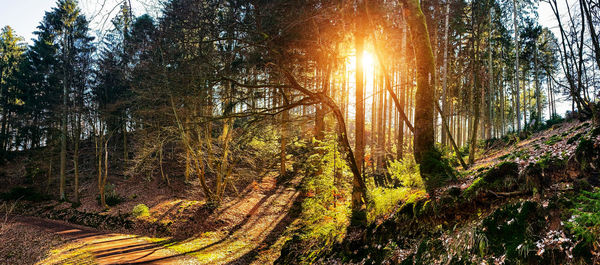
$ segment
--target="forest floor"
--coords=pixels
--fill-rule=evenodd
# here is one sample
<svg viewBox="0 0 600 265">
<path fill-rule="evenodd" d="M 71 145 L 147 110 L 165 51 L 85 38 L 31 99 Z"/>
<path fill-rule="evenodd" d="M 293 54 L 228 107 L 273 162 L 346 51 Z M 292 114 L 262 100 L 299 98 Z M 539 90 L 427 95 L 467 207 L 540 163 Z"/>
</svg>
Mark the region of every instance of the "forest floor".
<svg viewBox="0 0 600 265">
<path fill-rule="evenodd" d="M 517 163 L 522 167 L 535 162 L 545 155 L 570 157 L 574 154 L 578 141 L 570 141 L 572 138 L 580 136 L 589 129 L 589 122 L 570 121 L 572 122 L 565 122 L 551 128 L 534 133 L 528 139 L 520 140 L 513 139 L 508 143 L 500 141 L 484 150 L 479 154 L 474 164 L 466 171 L 459 168 L 463 176 L 455 182 L 442 189 L 444 190 L 453 187 L 458 187 L 462 190 L 468 188 L 482 171 L 490 168 L 499 163 L 508 159 Z M 574 171 L 568 171 L 569 177 L 575 177 L 578 172 Z"/>
<path fill-rule="evenodd" d="M 271 263 L 279 256 L 281 248 L 288 235 L 288 228 L 296 218 L 298 213 L 293 206 L 298 201 L 300 192 L 295 188 L 302 178 L 296 177 L 284 183 L 278 183 L 276 173 L 271 172 L 266 174 L 259 183 L 252 183 L 243 191 L 241 196 L 225 202 L 211 213 L 200 217 L 206 220 L 211 219 L 212 227 L 204 224 L 195 227 L 198 231 L 188 231 L 184 237 L 179 236 L 159 238 L 123 233 L 107 233 L 91 228 L 58 221 L 33 217 L 13 216 L 5 223 L 6 226 L 19 227 L 29 230 L 38 237 L 49 236 L 54 239 L 43 249 L 48 249 L 46 257 L 39 264 L 174 264 L 256 264 Z M 26 243 L 17 239 L 13 244 L 27 247 Z M 169 210 L 161 214 L 167 215 Z M 5 258 L 0 255 L 0 261 Z M 179 205 L 174 201 L 173 205 Z"/>
</svg>

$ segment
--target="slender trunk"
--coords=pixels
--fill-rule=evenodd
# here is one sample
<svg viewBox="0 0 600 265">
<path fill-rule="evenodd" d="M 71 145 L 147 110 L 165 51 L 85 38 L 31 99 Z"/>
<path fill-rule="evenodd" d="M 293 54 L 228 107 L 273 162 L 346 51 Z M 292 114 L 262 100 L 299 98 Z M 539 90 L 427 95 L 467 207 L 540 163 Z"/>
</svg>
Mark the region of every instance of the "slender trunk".
<svg viewBox="0 0 600 265">
<path fill-rule="evenodd" d="M 364 34 L 360 28 L 358 24 L 355 36 L 356 62 L 355 70 L 356 68 L 356 77 L 355 75 L 356 85 L 355 100 L 356 106 L 355 129 L 355 141 L 356 161 L 360 174 L 362 174 L 364 159 L 364 128 L 365 124 L 364 101 L 364 95 L 363 80 L 364 76 L 363 69 L 364 36 Z M 353 201 L 357 201 L 358 194 L 353 193 Z"/>
<path fill-rule="evenodd" d="M 492 105 L 493 107 L 493 96 L 495 92 L 494 81 L 494 73 L 492 55 L 493 51 L 492 44 L 492 36 L 493 32 L 492 25 L 492 16 L 493 12 L 490 12 L 489 19 L 489 27 L 488 46 L 489 52 L 488 56 L 489 72 L 489 80 L 488 103 L 488 109 L 487 126 L 486 139 L 492 138 L 492 130 L 493 110 Z"/>
<path fill-rule="evenodd" d="M 447 115 L 447 104 L 448 106 L 447 97 L 448 90 L 447 92 L 448 58 L 448 48 L 449 42 L 448 38 L 449 32 L 449 21 L 450 5 L 450 1 L 446 5 L 445 23 L 444 42 L 443 66 L 443 81 L 442 88 L 443 92 L 442 97 L 442 110 L 440 114 L 442 117 L 442 121 Z M 442 131 L 441 140 L 442 145 L 447 145 L 447 135 L 449 132 L 448 130 Z"/>
<path fill-rule="evenodd" d="M 289 114 L 288 110 L 284 110 L 281 117 L 281 131 L 280 162 L 280 175 L 283 176 L 286 174 L 286 156 L 287 134 L 287 122 L 289 118 Z"/>
<path fill-rule="evenodd" d="M 541 124 L 542 120 L 541 121 L 542 116 L 541 97 L 541 93 L 539 85 L 538 74 L 538 52 L 537 39 L 535 43 L 534 58 L 534 66 L 535 86 L 537 114 L 536 120 L 536 124 L 539 125 Z"/>
<path fill-rule="evenodd" d="M 514 31 L 515 57 L 515 79 L 514 83 L 516 95 L 516 105 L 517 131 L 520 132 L 521 130 L 520 103 L 519 79 L 519 34 L 518 22 L 517 18 L 518 10 L 517 0 L 513 0 L 513 17 Z"/>
</svg>

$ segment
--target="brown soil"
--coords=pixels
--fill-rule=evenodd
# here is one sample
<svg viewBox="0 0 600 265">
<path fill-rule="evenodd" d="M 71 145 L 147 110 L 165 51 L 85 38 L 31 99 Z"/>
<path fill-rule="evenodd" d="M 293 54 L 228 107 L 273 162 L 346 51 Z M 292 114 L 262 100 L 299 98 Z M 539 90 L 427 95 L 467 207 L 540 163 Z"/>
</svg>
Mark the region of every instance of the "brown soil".
<svg viewBox="0 0 600 265">
<path fill-rule="evenodd" d="M 44 232 L 60 236 L 62 239 L 66 239 L 68 243 L 52 251 L 48 257 L 38 264 L 132 264 L 138 263 L 149 264 L 193 264 L 193 259 L 183 256 L 173 255 L 174 253 L 161 245 L 160 242 L 154 243 L 137 236 L 118 234 L 100 232 L 91 228 L 75 225 L 63 222 L 32 217 L 17 216 L 12 218 L 10 222 L 39 229 L 41 236 Z M 158 262 L 151 262 L 154 260 L 161 260 Z"/>
</svg>

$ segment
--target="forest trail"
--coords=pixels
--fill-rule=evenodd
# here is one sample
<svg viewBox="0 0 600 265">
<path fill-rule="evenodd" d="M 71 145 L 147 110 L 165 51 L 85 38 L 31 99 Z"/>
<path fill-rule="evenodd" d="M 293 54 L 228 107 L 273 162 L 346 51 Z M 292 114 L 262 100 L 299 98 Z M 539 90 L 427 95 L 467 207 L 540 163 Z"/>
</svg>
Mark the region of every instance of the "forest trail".
<svg viewBox="0 0 600 265">
<path fill-rule="evenodd" d="M 272 171 L 264 176 L 260 182 L 253 183 L 244 190 L 241 195 L 234 199 L 223 203 L 223 205 L 207 218 L 216 220 L 223 225 L 217 231 L 205 231 L 185 240 L 167 245 L 170 249 L 175 250 L 181 254 L 194 256 L 199 264 L 269 264 L 279 257 L 280 252 L 287 235 L 288 227 L 296 220 L 298 213 L 293 207 L 295 202 L 299 200 L 300 191 L 296 188 L 301 181 L 301 177 L 297 176 L 283 183 L 278 183 L 278 174 Z"/>
<path fill-rule="evenodd" d="M 219 222 L 225 224 L 216 231 L 205 231 L 180 241 L 170 238 L 151 238 L 135 235 L 99 232 L 95 229 L 59 221 L 23 216 L 13 216 L 10 221 L 36 227 L 44 231 L 57 234 L 66 239 L 68 243 L 50 251 L 49 256 L 37 264 L 205 264 L 256 264 L 271 263 L 279 256 L 281 247 L 285 241 L 284 234 L 288 227 L 295 219 L 297 213 L 291 210 L 300 193 L 295 187 L 299 184 L 301 178 L 297 177 L 283 184 L 277 184 L 277 174 L 268 174 L 258 183 L 253 183 L 236 198 L 226 202 L 208 218 L 218 217 Z"/>
<path fill-rule="evenodd" d="M 50 251 L 50 255 L 45 259 L 36 264 L 134 264 L 138 263 L 149 264 L 194 264 L 193 258 L 175 255 L 173 251 L 169 250 L 165 247 L 157 242 L 152 242 L 140 236 L 112 233 L 108 233 L 100 232 L 92 228 L 70 224 L 65 222 L 32 217 L 20 216 L 15 216 L 9 221 L 39 228 L 43 231 L 56 234 L 66 239 L 68 243 L 56 249 Z M 156 260 L 161 260 L 158 262 L 153 262 Z"/>
</svg>

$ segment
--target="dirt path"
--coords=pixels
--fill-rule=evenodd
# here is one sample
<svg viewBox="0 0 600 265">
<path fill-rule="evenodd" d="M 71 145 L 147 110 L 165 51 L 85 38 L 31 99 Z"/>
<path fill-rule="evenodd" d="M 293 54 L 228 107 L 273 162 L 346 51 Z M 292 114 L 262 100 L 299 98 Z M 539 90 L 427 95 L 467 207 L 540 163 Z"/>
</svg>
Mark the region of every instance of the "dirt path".
<svg viewBox="0 0 600 265">
<path fill-rule="evenodd" d="M 292 207 L 299 198 L 300 193 L 296 188 L 301 178 L 297 177 L 284 184 L 278 184 L 276 178 L 278 174 L 272 173 L 266 175 L 260 182 L 249 186 L 240 197 L 224 203 L 216 212 L 206 218 L 225 224 L 216 231 L 201 232 L 188 239 L 170 244 L 169 248 L 175 250 L 183 255 L 195 256 L 199 264 L 268 264 L 273 262 L 279 255 L 290 225 L 296 220 L 298 213 Z"/>
<path fill-rule="evenodd" d="M 69 243 L 51 251 L 50 256 L 37 264 L 129 264 L 133 263 L 156 264 L 195 264 L 193 258 L 175 255 L 173 251 L 169 250 L 159 243 L 149 241 L 140 236 L 100 232 L 93 229 L 64 222 L 33 217 L 16 216 L 10 221 L 38 228 L 43 231 L 57 234 L 66 239 Z M 160 260 L 160 262 L 152 262 L 155 260 Z"/>
<path fill-rule="evenodd" d="M 10 219 L 14 222 L 39 228 L 43 232 L 55 233 L 66 239 L 68 243 L 50 251 L 50 256 L 37 264 L 203 264 L 257 264 L 272 263 L 279 255 L 289 226 L 297 218 L 297 211 L 291 211 L 292 205 L 298 200 L 299 192 L 295 187 L 300 182 L 300 178 L 295 178 L 284 184 L 277 184 L 276 174 L 268 174 L 258 183 L 252 183 L 239 197 L 226 202 L 207 218 L 225 224 L 215 231 L 200 231 L 192 237 L 178 241 L 168 238 L 150 238 L 133 235 L 100 232 L 93 229 L 64 222 L 31 217 L 17 216 Z"/>
</svg>

